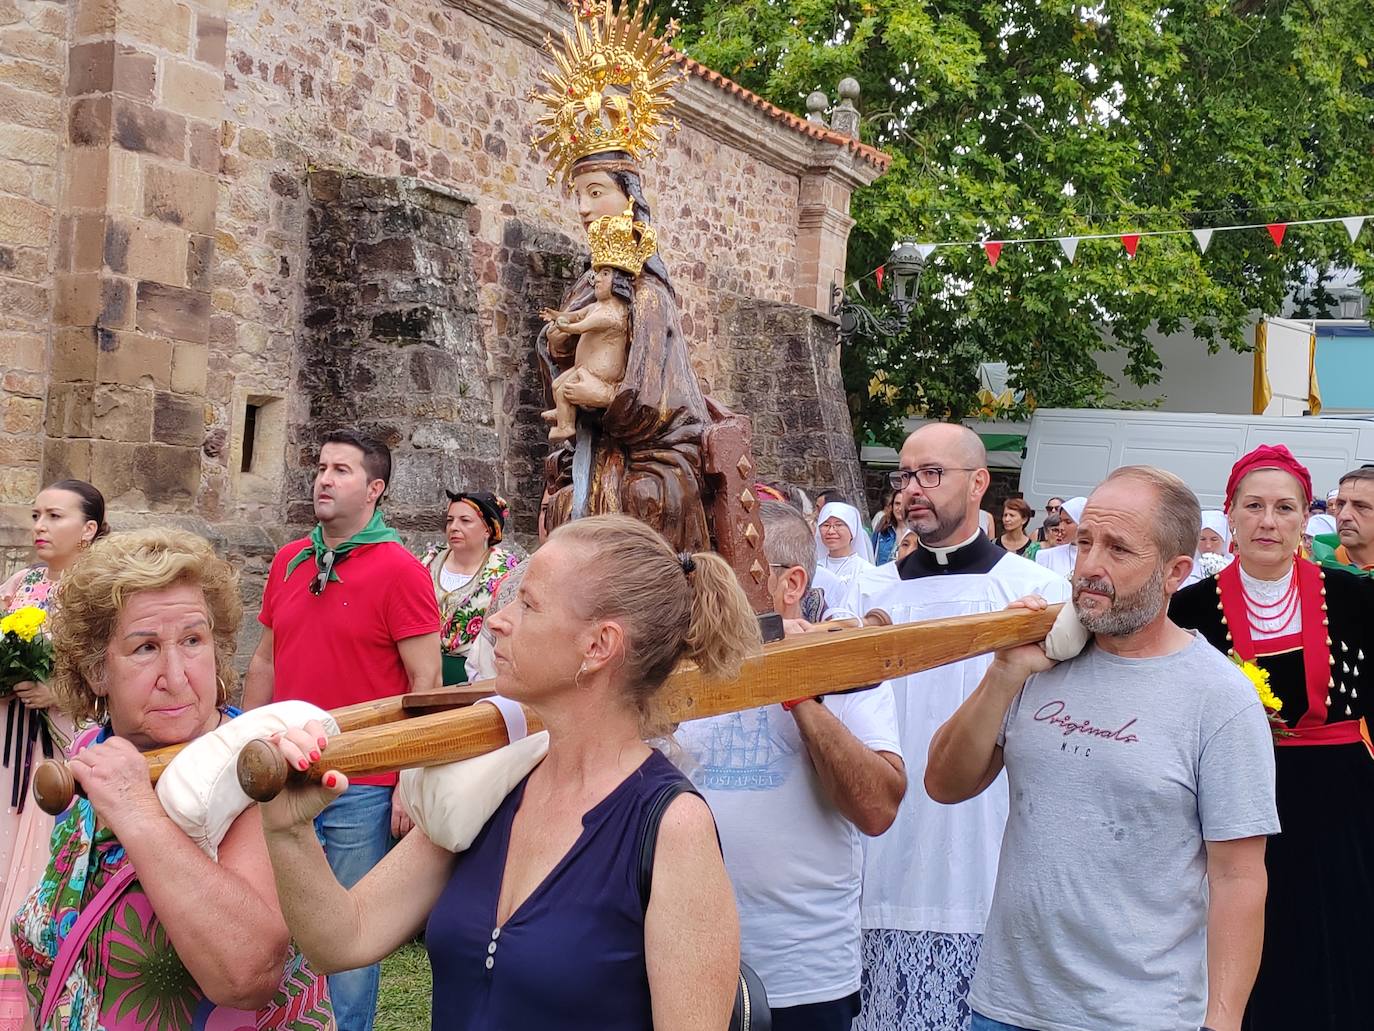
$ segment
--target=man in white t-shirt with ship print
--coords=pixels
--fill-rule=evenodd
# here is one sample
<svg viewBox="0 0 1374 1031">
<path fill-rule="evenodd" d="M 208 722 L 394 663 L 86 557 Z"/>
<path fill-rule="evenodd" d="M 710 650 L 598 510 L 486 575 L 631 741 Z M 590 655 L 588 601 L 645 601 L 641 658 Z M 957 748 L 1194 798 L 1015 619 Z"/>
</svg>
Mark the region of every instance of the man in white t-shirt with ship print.
<svg viewBox="0 0 1374 1031">
<path fill-rule="evenodd" d="M 861 963 L 859 908 L 862 868 L 862 835 L 879 835 L 892 824 L 907 786 L 890 686 L 821 698 L 825 684 L 799 684 L 797 701 L 683 723 L 675 734 L 686 755 L 684 768 L 713 810 L 740 911 L 742 959 L 757 972 L 768 994 L 774 1031 L 848 1031 L 859 1010 Z M 772 501 L 761 506 L 773 604 L 792 631 L 806 632 L 799 610 L 815 566 L 815 541 L 806 520 L 786 505 Z"/>
</svg>

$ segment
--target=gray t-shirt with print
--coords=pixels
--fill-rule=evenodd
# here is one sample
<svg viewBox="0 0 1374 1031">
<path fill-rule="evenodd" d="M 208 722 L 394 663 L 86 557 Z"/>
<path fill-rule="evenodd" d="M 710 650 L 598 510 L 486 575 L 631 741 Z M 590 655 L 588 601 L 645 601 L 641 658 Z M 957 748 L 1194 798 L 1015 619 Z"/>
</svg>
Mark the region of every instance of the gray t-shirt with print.
<svg viewBox="0 0 1374 1031">
<path fill-rule="evenodd" d="M 1029 680 L 1012 704 L 1001 734 L 1011 802 L 992 907 L 970 996 L 971 1007 L 987 1017 L 1036 1031 L 1197 1031 L 1206 1009 L 1206 843 L 1278 833 L 1272 737 L 1256 691 L 1229 659 L 1198 637 L 1181 651 L 1159 658 L 1125 659 L 1090 644 L 1083 654 Z"/>
</svg>

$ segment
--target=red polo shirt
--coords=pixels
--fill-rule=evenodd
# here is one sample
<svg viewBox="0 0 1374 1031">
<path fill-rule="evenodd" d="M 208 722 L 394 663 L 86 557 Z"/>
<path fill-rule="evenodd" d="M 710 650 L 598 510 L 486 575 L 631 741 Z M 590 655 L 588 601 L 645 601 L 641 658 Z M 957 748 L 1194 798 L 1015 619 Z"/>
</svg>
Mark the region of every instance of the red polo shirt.
<svg viewBox="0 0 1374 1031">
<path fill-rule="evenodd" d="M 421 563 L 398 543 L 388 542 L 357 547 L 333 567 L 340 579 L 330 582 L 319 596 L 310 594 L 309 586 L 318 571 L 312 555 L 285 576 L 289 562 L 310 544 L 304 537 L 282 548 L 274 558 L 264 592 L 258 620 L 273 632 L 274 700 L 301 699 L 329 709 L 406 693 L 410 682 L 396 644 L 406 638 L 439 632 L 439 615 L 432 579 Z M 350 778 L 350 783 L 394 785 L 398 777 L 394 774 Z"/>
</svg>

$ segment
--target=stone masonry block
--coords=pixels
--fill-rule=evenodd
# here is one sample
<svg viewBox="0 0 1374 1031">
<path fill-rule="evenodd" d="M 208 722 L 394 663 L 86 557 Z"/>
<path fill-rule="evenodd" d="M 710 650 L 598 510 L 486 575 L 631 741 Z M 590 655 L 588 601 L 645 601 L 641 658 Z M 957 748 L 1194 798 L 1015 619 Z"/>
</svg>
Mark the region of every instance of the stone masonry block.
<svg viewBox="0 0 1374 1031">
<path fill-rule="evenodd" d="M 152 507 L 165 510 L 171 508 L 182 510 L 190 509 L 199 489 L 201 470 L 200 448 L 155 444 L 136 447 L 134 458 L 134 470 L 137 482 Z"/>
<path fill-rule="evenodd" d="M 92 483 L 92 441 L 84 439 L 49 438 L 43 443 L 43 462 L 44 470 L 49 480 L 72 478 L 81 479 Z"/>
<path fill-rule="evenodd" d="M 40 465 L 43 459 L 43 434 L 39 433 L 16 435 L 0 435 L 0 454 L 5 455 L 10 465 Z"/>
<path fill-rule="evenodd" d="M 75 272 L 100 272 L 106 263 L 105 228 L 106 219 L 100 214 L 76 215 L 71 221 L 72 239 L 70 257 L 70 269 Z"/>
<path fill-rule="evenodd" d="M 80 97 L 71 103 L 68 121 L 68 139 L 72 145 L 80 147 L 98 147 L 109 143 L 111 128 L 111 100 L 109 96 Z"/>
<path fill-rule="evenodd" d="M 75 23 L 74 28 L 75 38 L 79 40 L 85 37 L 108 35 L 114 33 L 118 0 L 74 0 L 72 6 L 75 10 Z"/>
<path fill-rule="evenodd" d="M 62 98 L 36 93 L 0 83 L 0 122 L 7 125 L 20 125 L 56 131 L 61 129 L 65 105 Z"/>
<path fill-rule="evenodd" d="M 189 160 L 192 167 L 200 171 L 217 175 L 220 171 L 221 161 L 221 134 L 219 124 L 191 121 L 188 126 Z"/>
<path fill-rule="evenodd" d="M 169 60 L 164 61 L 164 74 L 162 86 L 162 101 L 167 109 L 191 117 L 219 123 L 225 114 L 223 93 L 224 81 L 223 71 L 188 60 Z"/>
<path fill-rule="evenodd" d="M 63 157 L 63 175 L 64 207 L 69 210 L 88 208 L 104 208 L 108 194 L 109 162 L 109 150 L 102 148 L 68 148 Z"/>
<path fill-rule="evenodd" d="M 107 262 L 112 271 L 128 275 L 140 280 L 148 280 L 173 286 L 186 286 L 188 234 L 179 228 L 152 220 L 111 217 L 106 227 L 104 246 Z"/>
<path fill-rule="evenodd" d="M 177 160 L 185 158 L 187 136 L 185 120 L 181 116 L 121 97 L 114 97 L 113 102 L 113 141 L 125 149 L 139 153 L 149 153 Z"/>
<path fill-rule="evenodd" d="M 5 195 L 0 197 L 0 238 L 12 245 L 46 247 L 52 223 L 52 209 L 25 198 Z"/>
<path fill-rule="evenodd" d="M 21 505 L 30 504 L 40 489 L 40 474 L 37 468 L 0 468 L 0 504 L 8 504 Z"/>
<path fill-rule="evenodd" d="M 165 166 L 148 162 L 144 169 L 144 213 L 149 216 L 181 227 L 191 232 L 208 235 L 214 233 L 216 208 L 218 200 L 218 185 L 215 177 L 183 166 Z"/>
<path fill-rule="evenodd" d="M 156 442 L 175 445 L 199 447 L 205 438 L 204 402 L 196 397 L 180 395 L 159 391 L 155 396 L 153 420 L 153 438 Z"/>
<path fill-rule="evenodd" d="M 171 386 L 173 343 L 163 338 L 132 332 L 104 333 L 96 355 L 96 376 L 100 383 L 125 385 L 166 390 Z"/>
<path fill-rule="evenodd" d="M 50 386 L 46 413 L 45 430 L 48 437 L 91 437 L 94 385 L 90 383 L 55 383 Z"/>
<path fill-rule="evenodd" d="M 112 39 L 72 46 L 68 52 L 68 70 L 67 95 L 72 96 L 109 92 L 113 86 L 114 58 L 115 45 Z"/>
<path fill-rule="evenodd" d="M 98 341 L 100 331 L 92 326 L 55 329 L 53 336 L 53 354 L 50 372 L 53 382 L 90 382 L 96 378 Z"/>
<path fill-rule="evenodd" d="M 120 36 L 146 43 L 177 54 L 189 54 L 192 37 L 192 16 L 190 7 L 174 0 L 119 0 L 118 32 Z"/>
<path fill-rule="evenodd" d="M 7 396 L 0 407 L 0 428 L 7 433 L 21 434 L 41 432 L 43 427 L 44 403 L 42 399 L 18 396 Z"/>
<path fill-rule="evenodd" d="M 0 388 L 12 395 L 41 400 L 45 395 L 46 386 L 44 377 L 38 374 L 16 370 L 11 370 L 0 377 Z"/>
<path fill-rule="evenodd" d="M 144 388 L 110 384 L 97 384 L 94 388 L 91 420 L 92 436 L 101 439 L 143 442 L 152 441 L 152 430 L 154 391 Z"/>
<path fill-rule="evenodd" d="M 215 251 L 215 239 L 210 236 L 193 235 L 187 239 L 187 254 L 184 272 L 185 284 L 193 289 L 208 290 L 212 287 L 213 266 Z"/>
<path fill-rule="evenodd" d="M 0 335 L 0 368 L 22 369 L 32 371 L 42 371 L 46 366 L 46 348 L 43 336 L 35 334 L 6 333 Z"/>
<path fill-rule="evenodd" d="M 55 167 L 61 146 L 61 138 L 58 132 L 42 129 L 8 125 L 0 136 L 0 158 L 20 161 L 30 165 Z"/>
<path fill-rule="evenodd" d="M 210 293 L 149 282 L 140 282 L 137 287 L 136 310 L 136 326 L 141 331 L 204 344 L 208 339 L 210 302 Z"/>
<path fill-rule="evenodd" d="M 206 391 L 209 349 L 207 345 L 178 340 L 174 345 L 171 370 L 171 387 L 176 392 L 186 394 L 204 395 Z"/>
<path fill-rule="evenodd" d="M 214 68 L 223 70 L 226 58 L 226 42 L 227 28 L 225 18 L 200 9 L 196 17 L 196 42 L 195 53 L 196 59 Z"/>
<path fill-rule="evenodd" d="M 132 47 L 122 45 L 115 51 L 112 76 L 112 88 L 114 92 L 140 101 L 152 101 L 155 96 L 157 77 L 157 60 L 155 56 Z"/>
</svg>

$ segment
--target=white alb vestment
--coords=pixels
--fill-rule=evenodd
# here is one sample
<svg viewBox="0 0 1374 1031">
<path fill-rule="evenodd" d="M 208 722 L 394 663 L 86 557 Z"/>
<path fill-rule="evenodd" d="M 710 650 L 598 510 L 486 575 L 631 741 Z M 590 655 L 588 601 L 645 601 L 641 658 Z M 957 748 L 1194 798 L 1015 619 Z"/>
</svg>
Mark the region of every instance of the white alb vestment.
<svg viewBox="0 0 1374 1031">
<path fill-rule="evenodd" d="M 922 787 L 922 762 L 933 736 L 977 687 L 993 656 L 985 655 L 892 681 L 901 747 L 910 764 L 910 786 L 889 832 L 867 843 L 861 911 L 868 977 L 863 1014 L 855 1028 L 943 1028 L 968 1012 L 963 1000 L 976 951 L 974 936 L 981 935 L 989 913 L 1008 804 L 1005 777 L 999 777 L 982 795 L 949 807 L 932 801 Z M 1070 581 L 1016 555 L 1008 553 L 981 534 L 955 548 L 931 549 L 921 545 L 896 567 L 900 578 L 868 576 L 861 581 L 861 610 L 884 609 L 897 624 L 1002 610 L 1020 597 L 1036 593 L 1052 602 L 1069 600 Z M 955 936 L 949 948 L 971 953 L 957 958 L 964 972 L 904 969 L 915 963 L 944 963 L 919 936 L 933 933 Z M 957 1000 L 937 1001 L 959 983 Z"/>
</svg>

